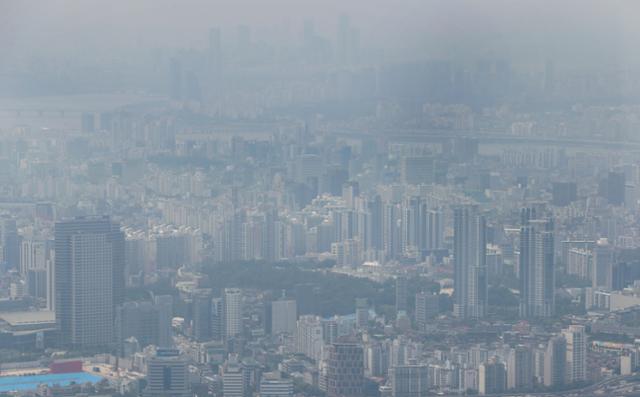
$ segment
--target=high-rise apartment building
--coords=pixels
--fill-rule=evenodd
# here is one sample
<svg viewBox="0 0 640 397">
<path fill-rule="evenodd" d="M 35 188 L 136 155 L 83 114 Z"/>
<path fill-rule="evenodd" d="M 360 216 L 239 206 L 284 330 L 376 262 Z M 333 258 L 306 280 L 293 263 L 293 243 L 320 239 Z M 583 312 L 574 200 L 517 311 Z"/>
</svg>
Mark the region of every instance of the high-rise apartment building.
<svg viewBox="0 0 640 397">
<path fill-rule="evenodd" d="M 487 362 L 480 364 L 478 372 L 478 390 L 480 395 L 496 394 L 505 392 L 507 385 L 507 374 L 505 365 L 494 357 Z"/>
<path fill-rule="evenodd" d="M 532 386 L 534 377 L 534 372 L 532 350 L 527 346 L 519 345 L 510 350 L 507 361 L 507 389 L 525 389 Z"/>
<path fill-rule="evenodd" d="M 301 353 L 314 360 L 319 361 L 321 357 L 324 344 L 323 333 L 323 325 L 320 317 L 311 315 L 303 315 L 298 319 L 297 324 L 296 336 L 295 340 L 296 346 L 296 352 Z"/>
<path fill-rule="evenodd" d="M 425 249 L 430 250 L 443 249 L 444 227 L 444 216 L 442 211 L 438 210 L 428 210 L 426 214 L 425 229 L 424 233 L 425 237 Z"/>
<path fill-rule="evenodd" d="M 536 212 L 533 208 L 522 209 L 522 226 L 520 232 L 519 274 L 520 282 L 520 316 L 525 317 L 551 317 L 555 311 L 555 278 L 553 221 L 546 219 L 536 219 Z"/>
<path fill-rule="evenodd" d="M 485 218 L 477 213 L 477 208 L 470 206 L 462 206 L 454 209 L 454 245 L 453 249 L 454 259 L 454 315 L 461 318 L 481 318 L 486 314 L 488 285 L 486 266 L 486 225 Z"/>
<path fill-rule="evenodd" d="M 544 369 L 543 382 L 545 386 L 558 386 L 565 383 L 566 375 L 566 351 L 567 347 L 565 338 L 562 335 L 551 338 L 548 343 L 544 356 Z"/>
<path fill-rule="evenodd" d="M 588 380 L 587 379 L 587 344 L 585 331 L 585 327 L 581 325 L 571 325 L 566 329 L 564 329 L 562 333 L 566 341 L 566 379 L 569 384 Z"/>
<path fill-rule="evenodd" d="M 55 310 L 54 304 L 55 298 L 54 284 L 53 247 L 53 242 L 49 240 L 45 240 L 29 238 L 21 241 L 20 263 L 19 272 L 26 279 L 28 288 L 28 293 L 33 297 L 45 299 L 47 310 Z"/>
</svg>

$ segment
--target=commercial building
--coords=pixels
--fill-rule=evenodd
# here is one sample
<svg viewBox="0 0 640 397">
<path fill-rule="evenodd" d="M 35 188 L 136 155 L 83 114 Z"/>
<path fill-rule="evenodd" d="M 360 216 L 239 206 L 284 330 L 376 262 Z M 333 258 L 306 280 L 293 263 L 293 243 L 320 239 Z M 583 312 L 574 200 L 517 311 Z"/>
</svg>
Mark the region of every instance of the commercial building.
<svg viewBox="0 0 640 397">
<path fill-rule="evenodd" d="M 420 330 L 424 330 L 429 321 L 435 318 L 439 312 L 439 295 L 433 293 L 421 292 L 416 294 L 415 299 L 415 319 L 416 327 Z"/>
<path fill-rule="evenodd" d="M 242 323 L 243 313 L 242 294 L 242 290 L 235 288 L 226 288 L 224 291 L 224 314 L 225 336 L 226 339 L 237 337 L 242 335 L 243 327 Z"/>
<path fill-rule="evenodd" d="M 158 349 L 155 356 L 151 357 L 148 361 L 147 366 L 147 385 L 143 392 L 143 397 L 191 397 L 187 360 L 179 355 L 179 351 L 171 349 Z"/>
<path fill-rule="evenodd" d="M 399 366 L 395 366 L 389 369 L 389 380 L 392 390 L 392 397 L 423 397 L 428 395 L 429 384 L 428 379 L 428 366 L 424 365 L 403 365 Z"/>
<path fill-rule="evenodd" d="M 360 397 L 363 395 L 364 379 L 364 356 L 362 347 L 354 343 L 333 343 L 327 347 L 327 365 L 326 369 L 327 385 L 327 397 Z"/>
<path fill-rule="evenodd" d="M 297 306 L 295 300 L 286 300 L 278 300 L 271 302 L 271 333 L 275 335 L 283 333 L 293 335 L 296 329 L 297 313 Z"/>
<path fill-rule="evenodd" d="M 105 346 L 114 343 L 114 327 L 115 307 L 123 301 L 124 293 L 124 236 L 118 224 L 113 222 L 107 217 L 88 217 L 55 223 L 55 292 L 56 320 L 60 331 L 61 343 L 79 346 Z"/>
</svg>

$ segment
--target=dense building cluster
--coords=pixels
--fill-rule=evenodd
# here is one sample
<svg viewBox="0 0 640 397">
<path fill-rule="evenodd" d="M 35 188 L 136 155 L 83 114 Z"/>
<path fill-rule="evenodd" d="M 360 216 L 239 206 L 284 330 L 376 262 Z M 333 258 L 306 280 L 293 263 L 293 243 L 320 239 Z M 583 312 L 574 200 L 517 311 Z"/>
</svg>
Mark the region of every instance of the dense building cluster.
<svg viewBox="0 0 640 397">
<path fill-rule="evenodd" d="M 113 94 L 125 83 L 117 65 L 104 74 L 113 85 L 105 94 L 101 83 L 68 83 L 71 94 L 101 88 L 98 96 L 24 99 L 5 109 L 0 100 L 0 393 L 23 396 L 264 397 L 421 397 L 431 395 L 632 395 L 640 368 L 640 189 L 638 71 L 579 72 L 548 59 L 523 67 L 506 59 L 383 60 L 360 43 L 357 25 L 344 15 L 338 20 L 335 40 L 328 38 L 307 21 L 296 45 L 275 46 L 252 36 L 249 26 L 239 26 L 232 40 L 223 39 L 221 28 L 211 28 L 201 48 L 156 51 L 153 62 L 133 57 L 137 87 Z M 61 66 L 50 60 L 35 92 L 49 94 Z M 0 65 L 0 77 L 13 76 L 11 90 L 28 91 L 31 82 Z"/>
</svg>

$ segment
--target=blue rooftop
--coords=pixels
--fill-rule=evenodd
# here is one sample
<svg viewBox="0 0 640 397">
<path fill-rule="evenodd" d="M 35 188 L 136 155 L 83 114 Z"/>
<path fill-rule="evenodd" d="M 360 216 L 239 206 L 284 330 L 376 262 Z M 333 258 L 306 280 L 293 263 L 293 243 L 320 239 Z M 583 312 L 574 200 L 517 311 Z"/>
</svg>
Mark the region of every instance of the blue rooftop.
<svg viewBox="0 0 640 397">
<path fill-rule="evenodd" d="M 96 383 L 103 379 L 102 377 L 84 372 L 77 373 L 53 374 L 20 376 L 0 376 L 0 392 L 19 391 L 34 390 L 41 384 L 66 386 L 73 383 L 79 384 L 92 383 Z"/>
</svg>

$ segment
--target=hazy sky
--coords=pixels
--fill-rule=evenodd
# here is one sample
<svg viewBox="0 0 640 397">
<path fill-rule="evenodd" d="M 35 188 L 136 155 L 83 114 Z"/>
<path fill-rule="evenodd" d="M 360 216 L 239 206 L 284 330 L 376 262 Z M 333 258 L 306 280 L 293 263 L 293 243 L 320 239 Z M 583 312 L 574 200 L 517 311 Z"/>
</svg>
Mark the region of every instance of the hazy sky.
<svg viewBox="0 0 640 397">
<path fill-rule="evenodd" d="M 220 25 L 223 29 L 223 41 L 233 40 L 236 25 L 245 24 L 252 27 L 254 38 L 270 40 L 300 37 L 302 19 L 314 19 L 317 31 L 329 38 L 335 38 L 337 17 L 344 13 L 349 15 L 353 25 L 360 28 L 362 45 L 414 51 L 417 55 L 436 58 L 449 57 L 508 57 L 525 60 L 550 57 L 567 58 L 577 63 L 592 59 L 626 63 L 628 58 L 635 57 L 635 45 L 640 38 L 639 1 L 548 0 L 307 0 L 138 0 L 134 1 L 116 0 L 0 0 L 0 49 L 8 59 L 18 54 L 35 55 L 61 50 L 95 48 L 113 49 L 143 47 L 204 47 L 208 27 Z"/>
</svg>

